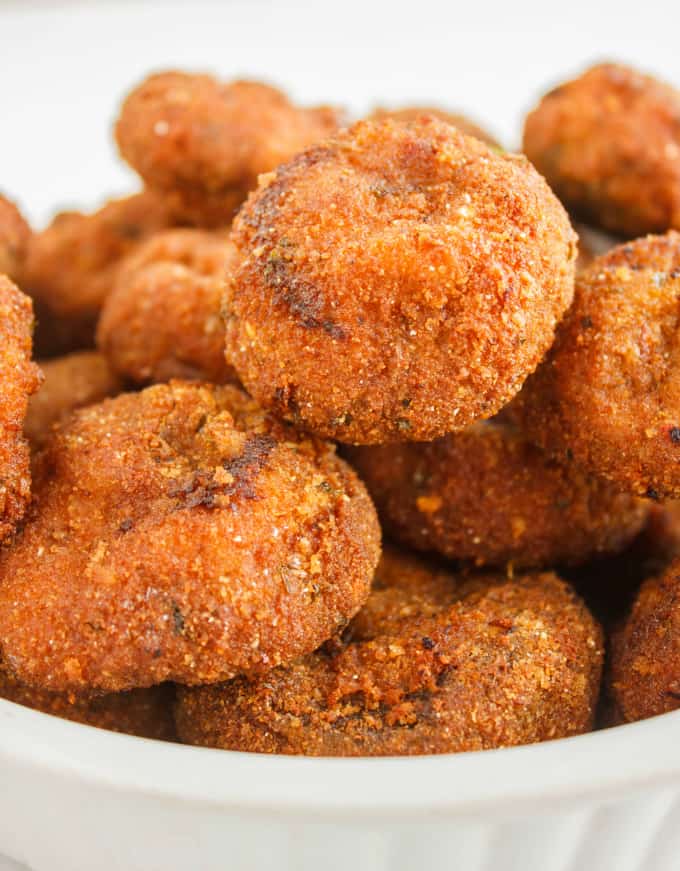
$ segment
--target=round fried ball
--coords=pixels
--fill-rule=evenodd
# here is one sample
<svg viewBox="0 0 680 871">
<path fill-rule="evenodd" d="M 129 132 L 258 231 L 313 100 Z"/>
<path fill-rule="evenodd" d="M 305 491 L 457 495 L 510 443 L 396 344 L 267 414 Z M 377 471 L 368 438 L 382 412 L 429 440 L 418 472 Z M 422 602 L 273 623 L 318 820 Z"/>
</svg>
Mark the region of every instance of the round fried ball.
<svg viewBox="0 0 680 871">
<path fill-rule="evenodd" d="M 675 559 L 661 576 L 648 579 L 642 586 L 628 618 L 622 627 L 613 635 L 608 689 L 617 713 L 616 720 L 620 722 L 632 722 L 680 708 L 680 560 Z"/>
<path fill-rule="evenodd" d="M 523 576 L 512 580 L 494 574 L 466 580 L 388 550 L 378 569 L 373 593 L 340 642 L 259 678 L 238 678 L 222 685 L 179 690 L 176 715 L 179 738 L 187 743 L 241 751 L 326 756 L 378 756 L 460 752 L 529 743 L 586 732 L 591 726 L 598 693 L 603 652 L 601 630 L 571 588 L 552 573 Z"/>
<path fill-rule="evenodd" d="M 114 288 L 105 301 L 97 333 L 98 345 L 116 371 L 133 382 L 141 384 L 164 381 L 174 378 L 192 378 L 221 383 L 235 380 L 235 372 L 226 363 L 224 352 L 224 328 L 220 309 L 226 278 L 235 266 L 236 250 L 225 235 L 181 228 L 157 234 L 142 244 L 122 265 Z"/>
<path fill-rule="evenodd" d="M 55 424 L 65 421 L 75 409 L 89 405 L 121 392 L 123 388 L 122 380 L 114 373 L 105 357 L 100 352 L 84 351 L 40 363 L 44 378 L 39 390 L 30 399 L 24 424 L 24 431 L 33 449 L 41 448 L 49 436 Z"/>
<path fill-rule="evenodd" d="M 483 565 L 535 567 L 582 563 L 600 554 L 620 551 L 640 530 L 647 514 L 644 502 L 619 491 L 610 484 L 581 472 L 574 464 L 560 465 L 531 443 L 509 423 L 485 422 L 433 442 L 351 448 L 347 454 L 374 499 L 386 531 L 399 541 L 425 551 L 436 551 L 448 557 Z"/>
<path fill-rule="evenodd" d="M 577 78 L 550 91 L 527 118 L 524 133 L 524 151 L 554 190 L 570 209 L 597 225 L 630 238 L 652 232 L 663 232 L 671 228 L 680 229 L 680 91 L 628 67 L 609 63 L 595 66 Z"/>
<path fill-rule="evenodd" d="M 416 121 L 424 115 L 433 117 L 455 127 L 463 133 L 476 138 L 495 148 L 500 148 L 499 144 L 491 134 L 465 115 L 454 113 L 434 107 L 426 107 L 411 106 L 398 109 L 391 109 L 379 108 L 374 110 L 367 119 L 381 121 L 389 118 L 395 121 L 408 122 Z"/>
<path fill-rule="evenodd" d="M 0 698 L 61 718 L 112 731 L 153 739 L 171 741 L 176 739 L 173 712 L 174 688 L 168 684 L 121 693 L 114 693 L 90 697 L 56 693 L 30 688 L 16 680 L 0 663 Z"/>
<path fill-rule="evenodd" d="M 23 516 L 30 497 L 31 487 L 28 446 L 23 435 L 23 427 L 29 396 L 37 390 L 40 382 L 40 371 L 31 361 L 33 316 L 31 301 L 16 288 L 7 277 L 0 275 L 0 543 L 9 537 Z"/>
<path fill-rule="evenodd" d="M 240 673 L 270 668 L 313 650 L 348 622 L 366 598 L 379 553 L 379 528 L 372 503 L 354 472 L 336 456 L 332 445 L 303 436 L 266 415 L 239 389 L 177 381 L 117 397 L 79 411 L 54 433 L 37 462 L 34 510 L 14 548 L 0 559 L 0 638 L 5 661 L 23 683 L 56 691 L 118 691 L 171 680 L 191 684 L 224 680 Z"/>
<path fill-rule="evenodd" d="M 269 171 L 299 151 L 334 131 L 339 123 L 338 113 L 326 107 L 307 109 L 294 106 L 280 90 L 258 82 L 247 81 L 222 82 L 208 75 L 169 71 L 152 75 L 133 90 L 124 102 L 116 128 L 116 138 L 122 155 L 152 189 L 174 193 L 185 208 L 188 216 L 210 225 L 229 222 L 238 206 L 256 184 L 259 173 Z"/>
<path fill-rule="evenodd" d="M 233 364 L 246 388 L 265 406 L 317 434 L 353 444 L 432 439 L 492 415 L 515 394 L 551 344 L 555 325 L 572 299 L 576 239 L 564 210 L 524 158 L 499 154 L 434 118 L 409 123 L 363 122 L 299 156 L 264 179 L 235 219 L 233 238 L 243 257 L 225 301 L 227 359 Z"/>
<path fill-rule="evenodd" d="M 30 239 L 20 284 L 34 300 L 37 322 L 36 349 L 39 356 L 50 357 L 74 350 L 93 347 L 95 326 L 103 303 L 113 287 L 122 258 L 136 248 L 145 238 L 176 223 L 174 215 L 164 199 L 147 191 L 110 202 L 94 213 L 65 212 L 57 215 L 48 227 Z"/>
<path fill-rule="evenodd" d="M 663 236 L 644 238 L 618 247 L 593 262 L 577 279 L 574 304 L 558 330 L 556 342 L 545 362 L 528 382 L 514 405 L 528 435 L 540 445 L 563 458 L 573 457 L 585 470 L 608 479 L 622 489 L 655 499 L 680 497 L 680 336 L 677 311 L 680 292 L 680 234 L 672 231 Z"/>
<path fill-rule="evenodd" d="M 15 281 L 25 258 L 28 244 L 31 234 L 31 229 L 14 203 L 0 193 L 0 273 L 8 276 Z"/>
</svg>

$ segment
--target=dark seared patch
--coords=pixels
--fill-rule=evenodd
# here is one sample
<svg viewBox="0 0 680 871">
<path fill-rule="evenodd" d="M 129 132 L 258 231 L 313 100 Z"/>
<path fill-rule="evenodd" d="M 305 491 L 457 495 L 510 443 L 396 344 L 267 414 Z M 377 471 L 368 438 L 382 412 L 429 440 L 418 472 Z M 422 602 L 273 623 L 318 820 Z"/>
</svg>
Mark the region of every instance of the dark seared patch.
<svg viewBox="0 0 680 871">
<path fill-rule="evenodd" d="M 143 234 L 143 230 L 140 225 L 131 223 L 117 225 L 117 233 L 121 238 L 132 241 L 136 241 L 142 238 Z"/>
<path fill-rule="evenodd" d="M 275 438 L 264 434 L 258 434 L 249 438 L 244 445 L 242 453 L 223 462 L 222 466 L 233 478 L 228 484 L 216 479 L 216 469 L 197 470 L 187 479 L 171 484 L 167 491 L 169 496 L 181 500 L 178 508 L 187 509 L 202 507 L 211 509 L 219 505 L 219 497 L 234 496 L 241 499 L 258 499 L 255 482 L 276 444 Z"/>
<path fill-rule="evenodd" d="M 669 428 L 669 437 L 671 441 L 676 444 L 680 443 L 680 427 L 675 427 Z"/>
<path fill-rule="evenodd" d="M 216 504 L 217 496 L 224 491 L 224 486 L 215 481 L 214 470 L 197 470 L 188 479 L 181 482 L 173 482 L 169 487 L 167 493 L 172 498 L 178 498 L 181 503 L 177 508 L 185 508 L 189 509 L 199 507 L 213 508 Z"/>
<path fill-rule="evenodd" d="M 429 650 L 433 650 L 436 645 L 436 643 L 433 639 L 428 636 L 424 636 L 421 640 L 422 645 L 424 649 Z"/>
<path fill-rule="evenodd" d="M 646 497 L 654 501 L 660 501 L 660 495 L 658 491 L 649 486 L 645 494 Z"/>
<path fill-rule="evenodd" d="M 452 665 L 448 665 L 443 667 L 441 671 L 437 676 L 436 681 L 437 687 L 441 688 L 445 686 L 449 678 L 454 674 L 456 670 L 456 666 Z"/>
<path fill-rule="evenodd" d="M 134 524 L 133 520 L 129 518 L 125 518 L 119 525 L 119 531 L 123 533 L 130 531 L 133 528 Z"/>
<path fill-rule="evenodd" d="M 589 316 L 585 316 L 581 318 L 581 327 L 584 329 L 588 329 L 592 328 L 593 324 L 592 318 Z"/>
<path fill-rule="evenodd" d="M 334 149 L 328 146 L 317 146 L 304 151 L 277 169 L 275 178 L 264 188 L 251 198 L 240 213 L 240 219 L 248 226 L 255 229 L 254 244 L 263 244 L 269 237 L 272 222 L 279 214 L 281 198 L 286 192 L 292 179 L 309 168 L 332 158 L 335 153 Z"/>
<path fill-rule="evenodd" d="M 276 445 L 276 441 L 273 437 L 263 434 L 257 434 L 248 439 L 241 454 L 227 461 L 223 465 L 225 470 L 233 476 L 234 480 L 223 490 L 229 495 L 236 495 L 242 498 L 251 499 L 258 498 L 254 488 L 255 480 L 264 467 L 272 451 Z"/>
<path fill-rule="evenodd" d="M 185 619 L 177 603 L 173 601 L 172 604 L 172 608 L 173 630 L 176 635 L 182 635 L 185 627 Z"/>
<path fill-rule="evenodd" d="M 273 292 L 275 302 L 284 305 L 296 321 L 308 329 L 322 329 L 333 338 L 340 341 L 347 339 L 347 333 L 342 327 L 323 315 L 326 304 L 323 293 L 316 284 L 293 273 L 290 262 L 280 257 L 270 256 L 264 265 L 263 276 L 265 286 Z"/>
</svg>

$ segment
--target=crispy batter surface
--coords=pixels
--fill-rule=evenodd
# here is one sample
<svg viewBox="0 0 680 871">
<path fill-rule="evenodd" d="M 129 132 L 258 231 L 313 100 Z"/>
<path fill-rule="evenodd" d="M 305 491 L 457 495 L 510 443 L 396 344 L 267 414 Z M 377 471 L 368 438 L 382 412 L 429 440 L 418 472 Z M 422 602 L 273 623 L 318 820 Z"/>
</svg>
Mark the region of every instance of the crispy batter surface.
<svg viewBox="0 0 680 871">
<path fill-rule="evenodd" d="M 172 708 L 175 688 L 168 684 L 149 688 L 89 697 L 57 693 L 30 688 L 16 680 L 0 663 L 0 698 L 61 718 L 112 731 L 160 740 L 174 741 L 176 737 Z"/>
<path fill-rule="evenodd" d="M 140 245 L 122 264 L 115 286 L 104 305 L 97 333 L 98 345 L 117 372 L 134 382 L 142 384 L 178 378 L 203 379 L 217 383 L 235 381 L 235 372 L 226 363 L 224 352 L 224 327 L 220 311 L 221 299 L 228 276 L 235 266 L 236 250 L 225 234 L 188 229 L 179 229 L 159 233 Z"/>
<path fill-rule="evenodd" d="M 432 118 L 410 123 L 364 122 L 301 154 L 262 181 L 235 220 L 233 238 L 243 258 L 225 302 L 227 355 L 248 390 L 265 406 L 315 433 L 351 443 L 431 439 L 493 414 L 511 398 L 551 344 L 555 325 L 572 299 L 576 237 L 560 204 L 524 158 L 493 153 L 487 146 Z"/>
<path fill-rule="evenodd" d="M 641 588 L 628 619 L 620 630 L 613 635 L 608 689 L 617 713 L 616 722 L 631 722 L 680 708 L 680 560 L 676 559 L 661 576 L 648 579 Z"/>
<path fill-rule="evenodd" d="M 526 119 L 523 150 L 568 207 L 594 223 L 630 238 L 652 232 L 663 232 L 670 228 L 680 229 L 680 91 L 632 69 L 618 64 L 601 64 L 590 69 L 578 78 L 551 90 Z"/>
<path fill-rule="evenodd" d="M 311 651 L 345 625 L 366 599 L 379 553 L 379 529 L 373 506 L 361 482 L 328 443 L 312 440 L 271 419 L 237 388 L 174 382 L 123 395 L 76 412 L 70 422 L 56 430 L 37 463 L 34 510 L 15 547 L 0 560 L 0 636 L 4 658 L 20 681 L 54 691 L 118 691 L 173 680 L 190 684 L 220 681 L 244 672 L 267 669 Z"/>
<path fill-rule="evenodd" d="M 14 530 L 16 525 L 23 515 L 30 498 L 31 486 L 28 446 L 23 435 L 23 427 L 29 396 L 37 390 L 40 382 L 40 371 L 31 361 L 33 316 L 31 301 L 25 296 L 4 276 L 0 275 L 0 542 L 4 541 Z"/>
<path fill-rule="evenodd" d="M 424 551 L 434 550 L 448 557 L 483 565 L 535 567 L 582 563 L 600 554 L 621 550 L 643 526 L 647 511 L 643 501 L 617 490 L 610 484 L 582 473 L 574 464 L 559 465 L 508 423 L 494 422 L 477 423 L 463 432 L 444 437 L 434 442 L 350 448 L 346 454 L 361 476 L 377 506 L 384 527 L 395 539 Z"/>
<path fill-rule="evenodd" d="M 53 356 L 81 348 L 91 348 L 94 343 L 94 329 L 103 303 L 113 287 L 122 258 L 136 248 L 145 238 L 177 222 L 165 199 L 147 191 L 126 198 L 110 201 L 94 213 L 65 212 L 57 215 L 46 229 L 32 237 L 28 246 L 25 265 L 20 276 L 20 284 L 34 300 L 37 322 L 36 350 L 39 356 Z"/>
<path fill-rule="evenodd" d="M 559 328 L 556 342 L 545 362 L 526 384 L 515 405 L 530 438 L 559 456 L 572 457 L 589 472 L 607 478 L 623 489 L 652 498 L 680 496 L 680 334 L 678 330 L 678 297 L 680 293 L 680 234 L 672 231 L 663 236 L 645 238 L 620 246 L 594 261 L 577 279 L 575 302 Z"/>
<path fill-rule="evenodd" d="M 28 244 L 31 234 L 31 230 L 28 224 L 19 211 L 15 204 L 0 193 L 0 273 L 8 276 L 15 281 L 25 257 Z"/>
<path fill-rule="evenodd" d="M 258 174 L 269 171 L 299 151 L 334 131 L 339 123 L 338 113 L 326 107 L 307 109 L 294 106 L 280 90 L 261 83 L 250 81 L 221 82 L 211 76 L 170 71 L 152 75 L 131 92 L 123 104 L 116 128 L 116 137 L 122 155 L 151 188 L 174 193 L 184 206 L 187 216 L 211 226 L 228 223 L 239 205 L 256 185 Z"/>
<path fill-rule="evenodd" d="M 258 679 L 238 678 L 222 685 L 179 690 L 176 714 L 179 737 L 187 743 L 235 750 L 317 756 L 407 755 L 466 751 L 521 744 L 581 733 L 590 728 L 598 692 L 603 652 L 601 630 L 571 588 L 553 574 L 527 575 L 513 580 L 491 575 L 463 580 L 401 554 L 386 552 L 376 575 L 375 587 L 367 604 L 339 642 Z"/>
<path fill-rule="evenodd" d="M 408 106 L 396 109 L 377 108 L 367 119 L 381 121 L 389 118 L 395 121 L 404 122 L 416 121 L 424 115 L 433 117 L 455 127 L 466 135 L 475 137 L 488 145 L 499 148 L 499 142 L 487 131 L 465 115 L 452 112 L 435 107 Z"/>
<path fill-rule="evenodd" d="M 112 370 L 105 357 L 97 352 L 83 351 L 40 363 L 44 378 L 39 390 L 30 399 L 23 429 L 33 449 L 43 446 L 54 425 L 67 419 L 75 409 L 98 402 L 107 397 L 114 396 L 123 390 L 123 382 Z"/>
</svg>

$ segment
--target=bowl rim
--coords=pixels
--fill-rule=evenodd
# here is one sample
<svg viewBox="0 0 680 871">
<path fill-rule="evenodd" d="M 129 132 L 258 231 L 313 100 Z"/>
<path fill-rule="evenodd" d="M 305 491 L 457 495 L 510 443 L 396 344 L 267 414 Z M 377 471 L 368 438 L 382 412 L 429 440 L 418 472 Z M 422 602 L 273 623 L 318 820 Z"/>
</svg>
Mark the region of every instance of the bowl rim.
<svg viewBox="0 0 680 871">
<path fill-rule="evenodd" d="M 584 735 L 521 747 L 437 756 L 338 759 L 264 755 L 199 748 L 127 736 L 67 721 L 0 699 L 0 770 L 10 765 L 100 788 L 161 799 L 212 805 L 239 813 L 305 814 L 306 818 L 336 818 L 350 815 L 372 820 L 379 816 L 416 818 L 525 808 L 529 805 L 547 806 L 588 797 L 606 798 L 680 780 L 680 744 L 677 740 L 680 710 L 644 721 Z"/>
</svg>

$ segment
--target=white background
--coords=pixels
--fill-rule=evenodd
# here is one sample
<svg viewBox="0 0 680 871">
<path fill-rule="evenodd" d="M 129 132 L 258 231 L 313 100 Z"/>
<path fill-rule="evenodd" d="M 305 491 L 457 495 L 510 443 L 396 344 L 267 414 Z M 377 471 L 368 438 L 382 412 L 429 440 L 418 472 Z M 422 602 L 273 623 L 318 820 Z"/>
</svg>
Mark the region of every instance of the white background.
<svg viewBox="0 0 680 871">
<path fill-rule="evenodd" d="M 136 181 L 118 162 L 109 130 L 122 94 L 149 70 L 171 67 L 214 71 L 222 75 L 262 77 L 288 89 L 299 101 L 336 101 L 358 114 L 376 102 L 387 104 L 426 102 L 464 110 L 481 120 L 510 147 L 519 142 L 522 116 L 544 89 L 599 58 L 629 61 L 680 85 L 680 0 L 575 2 L 470 0 L 466 3 L 419 0 L 380 2 L 359 0 L 268 2 L 264 0 L 164 0 L 101 0 L 57 2 L 42 0 L 0 0 L 0 189 L 17 199 L 34 222 L 43 223 L 56 208 L 68 206 L 93 207 L 107 195 L 132 189 Z"/>
</svg>

